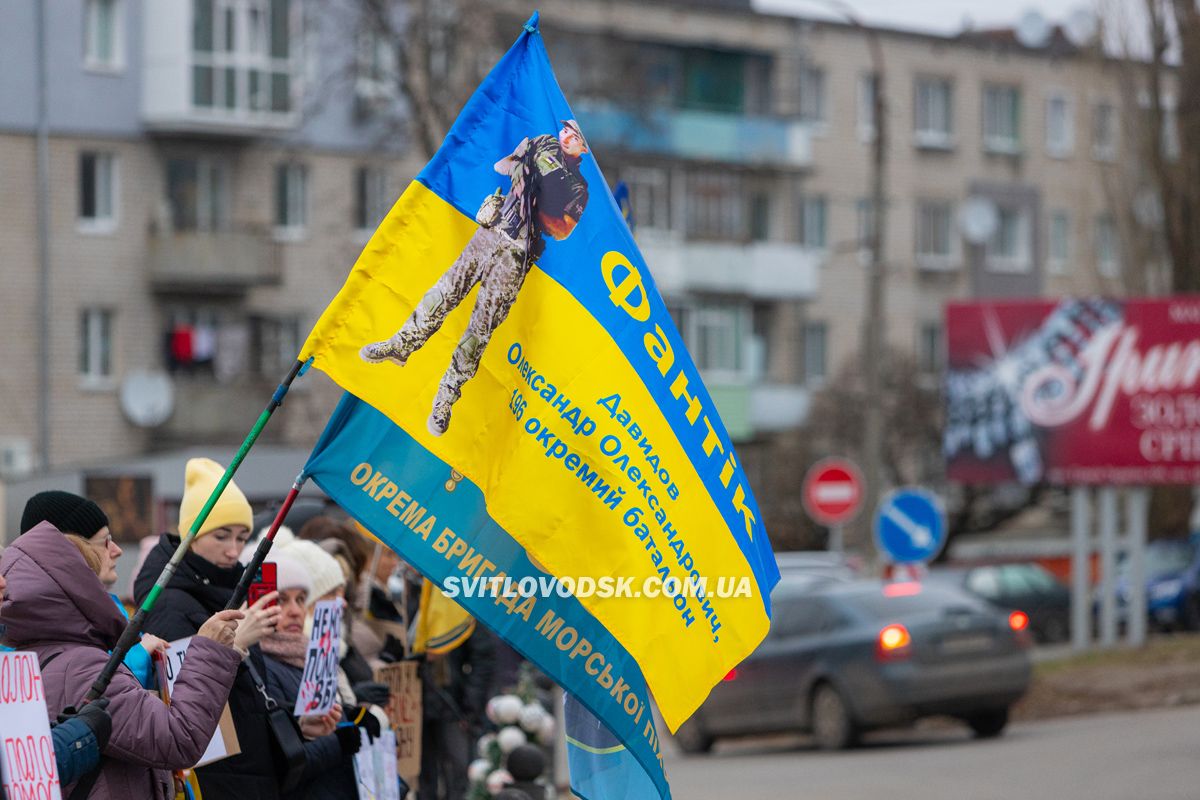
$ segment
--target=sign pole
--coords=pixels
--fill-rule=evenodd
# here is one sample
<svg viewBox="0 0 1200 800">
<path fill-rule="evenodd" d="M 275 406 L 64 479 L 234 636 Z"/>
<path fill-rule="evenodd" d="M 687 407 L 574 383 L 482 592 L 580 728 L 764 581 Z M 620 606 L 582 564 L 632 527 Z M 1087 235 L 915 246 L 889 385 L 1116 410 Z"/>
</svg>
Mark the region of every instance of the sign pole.
<svg viewBox="0 0 1200 800">
<path fill-rule="evenodd" d="M 1101 618 L 1100 643 L 1103 648 L 1111 648 L 1116 644 L 1117 634 L 1116 581 L 1116 564 L 1118 512 L 1116 490 L 1109 485 L 1100 489 L 1099 495 L 1101 578 Z"/>
<path fill-rule="evenodd" d="M 1149 504 L 1149 491 L 1145 486 L 1128 490 L 1126 500 L 1126 515 L 1128 534 L 1129 583 L 1127 636 L 1129 645 L 1140 646 L 1146 642 L 1147 608 L 1145 558 Z"/>
<path fill-rule="evenodd" d="M 1091 563 L 1090 510 L 1090 490 L 1083 486 L 1074 486 L 1071 491 L 1071 537 L 1072 547 L 1071 570 L 1071 638 L 1073 650 L 1080 651 L 1088 649 L 1091 642 L 1090 607 L 1089 598 Z"/>
<path fill-rule="evenodd" d="M 843 525 L 839 524 L 835 524 L 830 527 L 830 531 L 828 543 L 828 551 L 840 554 L 844 553 L 844 534 Z"/>
</svg>

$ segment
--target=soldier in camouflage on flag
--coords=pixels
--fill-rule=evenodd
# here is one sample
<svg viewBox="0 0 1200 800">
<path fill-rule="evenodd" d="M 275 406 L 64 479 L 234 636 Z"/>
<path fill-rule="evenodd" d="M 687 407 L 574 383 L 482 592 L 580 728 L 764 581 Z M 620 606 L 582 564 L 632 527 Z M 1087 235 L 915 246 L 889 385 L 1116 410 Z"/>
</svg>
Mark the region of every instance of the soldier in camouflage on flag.
<svg viewBox="0 0 1200 800">
<path fill-rule="evenodd" d="M 403 366 L 411 354 L 423 345 L 478 282 L 480 286 L 478 297 L 465 332 L 440 383 L 428 422 L 429 432 L 438 437 L 447 431 L 453 404 L 460 398 L 462 386 L 474 375 L 494 330 L 506 319 L 532 263 L 544 250 L 544 233 L 560 241 L 569 237 L 588 203 L 587 183 L 580 171 L 581 156 L 589 149 L 575 120 L 564 120 L 557 137 L 547 134 L 523 140 L 512 153 L 495 164 L 495 171 L 512 178 L 508 195 L 494 195 L 485 200 L 477 218 L 481 225 L 453 264 L 419 302 L 401 329 L 388 339 L 363 346 L 359 356 L 370 364 L 389 361 Z"/>
</svg>

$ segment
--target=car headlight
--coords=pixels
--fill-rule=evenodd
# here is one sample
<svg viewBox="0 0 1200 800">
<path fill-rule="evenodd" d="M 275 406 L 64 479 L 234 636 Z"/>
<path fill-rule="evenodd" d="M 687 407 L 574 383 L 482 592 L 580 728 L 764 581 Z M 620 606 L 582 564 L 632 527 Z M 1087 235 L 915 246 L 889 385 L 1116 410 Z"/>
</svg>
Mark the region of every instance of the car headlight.
<svg viewBox="0 0 1200 800">
<path fill-rule="evenodd" d="M 1149 588 L 1149 595 L 1151 599 L 1156 601 L 1167 600 L 1178 596 L 1183 587 L 1183 581 L 1180 579 L 1173 579 L 1157 583 Z"/>
</svg>

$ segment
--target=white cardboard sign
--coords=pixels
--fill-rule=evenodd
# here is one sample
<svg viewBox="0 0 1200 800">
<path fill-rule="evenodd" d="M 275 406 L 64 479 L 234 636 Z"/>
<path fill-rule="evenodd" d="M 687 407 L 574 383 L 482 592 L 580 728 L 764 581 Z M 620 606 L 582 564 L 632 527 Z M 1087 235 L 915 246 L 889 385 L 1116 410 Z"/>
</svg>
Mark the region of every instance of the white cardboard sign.
<svg viewBox="0 0 1200 800">
<path fill-rule="evenodd" d="M 340 643 L 343 603 L 341 599 L 316 602 L 304 670 L 294 710 L 295 716 L 319 715 L 328 712 L 338 699 L 339 647 Z"/>
<path fill-rule="evenodd" d="M 6 797 L 36 800 L 61 800 L 61 790 L 50 730 L 48 713 L 38 658 L 33 652 L 0 652 L 0 776 Z"/>
<path fill-rule="evenodd" d="M 217 727 L 204 753 L 195 766 L 202 766 L 239 753 L 240 749 L 234 729 L 230 712 L 227 703 Z M 163 672 L 161 677 L 165 677 L 168 697 L 173 690 L 183 664 L 192 636 L 169 643 L 162 655 Z"/>
</svg>

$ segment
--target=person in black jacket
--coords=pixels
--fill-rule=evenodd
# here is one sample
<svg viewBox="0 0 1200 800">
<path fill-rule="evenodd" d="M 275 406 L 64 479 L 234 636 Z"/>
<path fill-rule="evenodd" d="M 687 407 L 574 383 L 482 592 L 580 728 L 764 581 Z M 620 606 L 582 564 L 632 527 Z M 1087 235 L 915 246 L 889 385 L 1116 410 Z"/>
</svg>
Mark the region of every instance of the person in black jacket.
<svg viewBox="0 0 1200 800">
<path fill-rule="evenodd" d="M 250 532 L 253 517 L 249 502 L 233 482 L 229 483 L 202 526 L 194 543 L 146 619 L 145 630 L 170 642 L 195 635 L 204 621 L 227 604 L 244 569 L 237 559 Z M 243 662 L 232 687 L 228 701 L 241 753 L 195 770 L 204 800 L 275 800 L 280 797 L 280 773 L 268 724 L 266 704 Z M 209 459 L 192 459 L 187 463 L 185 492 L 180 510 L 179 532 L 187 533 L 224 471 L 219 465 Z M 274 598 L 269 594 L 252 608 L 253 624 L 239 624 L 237 645 L 262 676 L 267 669 L 256 640 L 272 628 L 278 615 L 278 608 L 264 608 Z M 180 542 L 179 537 L 165 532 L 153 550 L 149 553 L 135 581 L 135 600 L 141 604 Z"/>
<path fill-rule="evenodd" d="M 419 797 L 437 800 L 439 778 L 446 800 L 463 800 L 467 787 L 467 771 L 472 743 L 478 738 L 482 728 L 488 691 L 493 677 L 495 648 L 492 633 L 481 625 L 476 625 L 475 630 L 462 645 L 444 655 L 424 661 L 421 668 L 423 713 L 422 740 Z"/>
<path fill-rule="evenodd" d="M 262 648 L 266 656 L 265 688 L 282 708 L 293 709 L 300 691 L 305 664 L 309 637 L 304 632 L 311 582 L 300 562 L 282 555 L 275 558 L 281 614 L 277 630 L 263 639 Z M 360 748 L 361 741 L 358 729 L 354 724 L 337 725 L 344 719 L 342 707 L 336 703 L 331 713 L 320 717 L 307 717 L 303 726 L 309 738 L 305 743 L 305 768 L 301 791 L 295 795 L 311 800 L 357 797 L 357 789 L 352 757 Z M 345 714 L 358 716 L 360 709 L 346 709 Z M 377 736 L 380 732 L 377 724 L 372 735 Z"/>
</svg>

